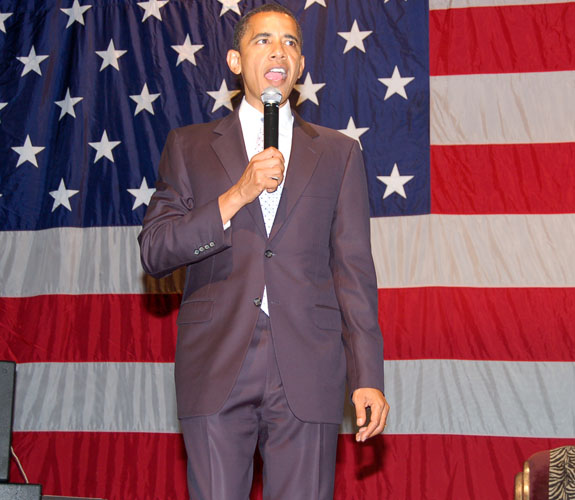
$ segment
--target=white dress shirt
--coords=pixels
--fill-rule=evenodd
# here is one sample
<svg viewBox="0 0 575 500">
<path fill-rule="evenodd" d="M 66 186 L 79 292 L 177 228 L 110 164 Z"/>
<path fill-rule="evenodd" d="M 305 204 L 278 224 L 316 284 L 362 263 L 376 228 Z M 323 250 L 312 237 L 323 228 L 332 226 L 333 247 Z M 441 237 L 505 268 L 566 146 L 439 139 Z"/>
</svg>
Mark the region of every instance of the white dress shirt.
<svg viewBox="0 0 575 500">
<path fill-rule="evenodd" d="M 279 110 L 279 128 L 278 147 L 284 158 L 284 180 L 273 194 L 264 190 L 259 197 L 268 237 L 269 236 L 285 182 L 291 150 L 294 118 L 291 111 L 289 100 Z M 244 97 L 240 106 L 239 115 L 247 155 L 249 160 L 263 149 L 263 114 L 248 103 Z M 261 308 L 268 316 L 269 313 L 266 288 L 264 287 Z"/>
</svg>

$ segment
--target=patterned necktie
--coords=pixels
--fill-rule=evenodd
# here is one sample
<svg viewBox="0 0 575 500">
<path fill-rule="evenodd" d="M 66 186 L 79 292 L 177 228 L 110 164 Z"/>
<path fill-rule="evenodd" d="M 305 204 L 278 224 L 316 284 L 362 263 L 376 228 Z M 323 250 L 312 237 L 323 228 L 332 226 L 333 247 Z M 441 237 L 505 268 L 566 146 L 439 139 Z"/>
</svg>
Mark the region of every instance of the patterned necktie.
<svg viewBox="0 0 575 500">
<path fill-rule="evenodd" d="M 283 189 L 283 182 L 274 193 L 269 193 L 265 190 L 260 194 L 259 199 L 265 224 L 266 232 L 269 237 L 273 224 Z M 263 127 L 263 120 L 257 137 L 255 153 L 256 154 L 264 150 Z M 265 314 L 269 316 L 269 309 L 267 295 L 267 287 L 264 287 L 264 290 L 262 298 L 261 309 Z"/>
<path fill-rule="evenodd" d="M 276 191 L 272 193 L 269 193 L 265 190 L 260 194 L 259 199 L 265 224 L 266 232 L 269 237 L 271 231 L 277 210 L 283 189 L 283 182 L 278 187 Z M 259 131 L 256 143 L 256 153 L 262 152 L 264 143 L 263 138 L 263 125 Z"/>
</svg>

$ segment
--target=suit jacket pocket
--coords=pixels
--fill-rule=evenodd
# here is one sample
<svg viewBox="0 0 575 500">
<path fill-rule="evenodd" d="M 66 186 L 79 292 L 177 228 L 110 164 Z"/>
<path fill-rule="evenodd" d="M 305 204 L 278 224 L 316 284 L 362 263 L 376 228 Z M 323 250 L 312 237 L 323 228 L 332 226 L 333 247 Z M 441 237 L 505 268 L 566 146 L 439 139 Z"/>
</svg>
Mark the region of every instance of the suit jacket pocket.
<svg viewBox="0 0 575 500">
<path fill-rule="evenodd" d="M 214 301 L 209 299 L 207 300 L 194 300 L 182 303 L 178 316 L 177 323 L 179 325 L 184 324 L 205 322 L 210 320 L 212 317 Z"/>
<path fill-rule="evenodd" d="M 322 305 L 316 305 L 313 310 L 312 315 L 314 323 L 321 329 L 341 331 L 342 329 L 342 319 L 341 312 L 338 308 Z"/>
</svg>

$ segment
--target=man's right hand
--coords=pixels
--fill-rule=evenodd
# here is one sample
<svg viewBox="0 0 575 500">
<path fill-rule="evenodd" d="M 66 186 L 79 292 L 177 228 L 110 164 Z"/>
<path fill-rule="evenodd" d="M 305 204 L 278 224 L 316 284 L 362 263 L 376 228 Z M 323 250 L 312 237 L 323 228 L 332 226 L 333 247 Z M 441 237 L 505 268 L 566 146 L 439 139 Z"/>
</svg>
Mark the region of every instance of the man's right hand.
<svg viewBox="0 0 575 500">
<path fill-rule="evenodd" d="M 225 224 L 244 206 L 253 201 L 262 193 L 264 189 L 270 192 L 274 192 L 283 181 L 285 168 L 283 155 L 279 150 L 273 147 L 269 147 L 263 151 L 253 156 L 237 183 L 224 193 L 218 197 L 218 201 L 223 224 Z"/>
</svg>

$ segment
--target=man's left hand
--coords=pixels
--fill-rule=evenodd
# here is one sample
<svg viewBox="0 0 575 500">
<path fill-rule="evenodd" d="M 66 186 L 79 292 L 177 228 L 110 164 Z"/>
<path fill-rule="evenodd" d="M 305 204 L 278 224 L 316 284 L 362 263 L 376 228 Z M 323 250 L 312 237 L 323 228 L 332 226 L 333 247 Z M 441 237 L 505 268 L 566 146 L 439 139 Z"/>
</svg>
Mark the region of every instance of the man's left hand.
<svg viewBox="0 0 575 500">
<path fill-rule="evenodd" d="M 359 388 L 354 391 L 352 397 L 356 413 L 356 422 L 359 430 L 356 434 L 356 441 L 363 442 L 370 438 L 383 432 L 390 407 L 381 391 L 374 388 Z M 371 408 L 371 414 L 369 423 L 366 422 L 366 408 Z"/>
</svg>

